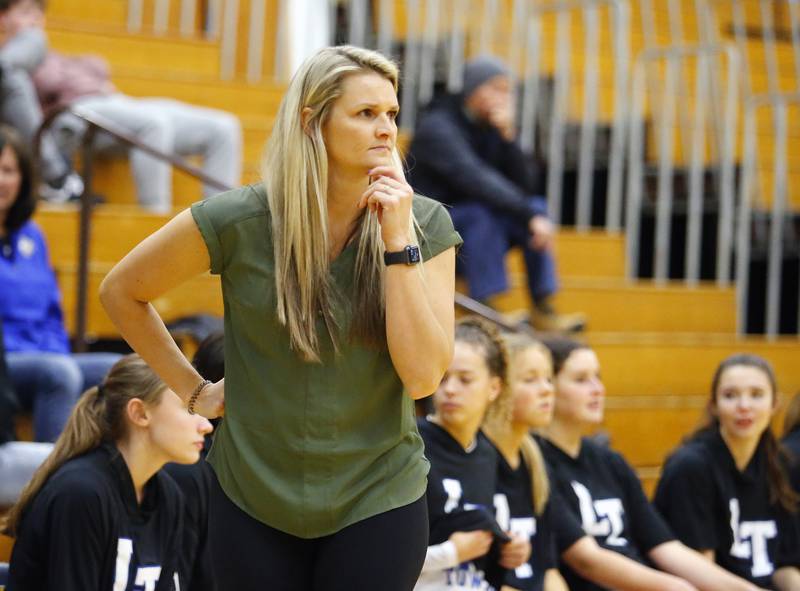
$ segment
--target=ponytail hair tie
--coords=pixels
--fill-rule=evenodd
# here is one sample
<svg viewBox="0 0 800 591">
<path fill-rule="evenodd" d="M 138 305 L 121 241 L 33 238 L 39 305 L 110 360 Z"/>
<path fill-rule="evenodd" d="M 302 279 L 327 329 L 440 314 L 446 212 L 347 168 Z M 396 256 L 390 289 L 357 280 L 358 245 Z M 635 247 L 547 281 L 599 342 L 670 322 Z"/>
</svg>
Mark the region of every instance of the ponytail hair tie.
<svg viewBox="0 0 800 591">
<path fill-rule="evenodd" d="M 100 398 L 104 396 L 105 391 L 104 387 L 102 383 L 100 383 L 96 386 L 97 390 L 97 397 Z"/>
</svg>

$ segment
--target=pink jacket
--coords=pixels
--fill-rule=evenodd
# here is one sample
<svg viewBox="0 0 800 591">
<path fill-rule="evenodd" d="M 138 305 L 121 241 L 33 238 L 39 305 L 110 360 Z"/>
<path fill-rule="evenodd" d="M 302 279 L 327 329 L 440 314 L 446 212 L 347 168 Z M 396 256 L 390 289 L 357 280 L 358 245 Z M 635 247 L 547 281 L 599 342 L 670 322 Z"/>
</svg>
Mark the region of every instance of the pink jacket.
<svg viewBox="0 0 800 591">
<path fill-rule="evenodd" d="M 102 94 L 110 94 L 117 91 L 109 79 L 109 68 L 105 60 L 97 56 L 90 55 L 80 56 L 66 56 L 56 52 L 50 51 L 33 75 L 33 80 L 42 109 L 46 111 L 54 107 L 67 104 L 80 97 Z"/>
</svg>

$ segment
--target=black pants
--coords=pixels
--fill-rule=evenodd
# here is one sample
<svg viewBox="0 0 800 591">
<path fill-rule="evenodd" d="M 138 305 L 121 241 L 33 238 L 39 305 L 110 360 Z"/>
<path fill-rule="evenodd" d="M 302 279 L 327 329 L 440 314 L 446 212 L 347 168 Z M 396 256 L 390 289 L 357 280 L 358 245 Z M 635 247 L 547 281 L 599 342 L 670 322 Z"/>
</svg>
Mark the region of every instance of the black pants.
<svg viewBox="0 0 800 591">
<path fill-rule="evenodd" d="M 423 566 L 428 540 L 428 524 L 427 507 L 424 496 L 413 503 L 364 520 L 326 537 L 310 539 L 296 537 L 270 527 L 248 515 L 232 502 L 214 479 L 211 489 L 209 508 L 209 537 L 213 564 L 219 591 L 411 591 Z"/>
</svg>

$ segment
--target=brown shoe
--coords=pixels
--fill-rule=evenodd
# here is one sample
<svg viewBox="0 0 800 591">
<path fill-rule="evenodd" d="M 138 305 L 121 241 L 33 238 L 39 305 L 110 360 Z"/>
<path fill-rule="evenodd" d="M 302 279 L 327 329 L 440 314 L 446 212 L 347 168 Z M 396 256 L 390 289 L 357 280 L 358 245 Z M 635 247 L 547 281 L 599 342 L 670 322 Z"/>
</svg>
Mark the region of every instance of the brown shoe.
<svg viewBox="0 0 800 591">
<path fill-rule="evenodd" d="M 553 311 L 544 312 L 534 308 L 532 311 L 530 321 L 535 330 L 543 332 L 552 332 L 573 333 L 585 330 L 587 322 L 585 314 L 581 313 L 559 314 Z"/>
</svg>

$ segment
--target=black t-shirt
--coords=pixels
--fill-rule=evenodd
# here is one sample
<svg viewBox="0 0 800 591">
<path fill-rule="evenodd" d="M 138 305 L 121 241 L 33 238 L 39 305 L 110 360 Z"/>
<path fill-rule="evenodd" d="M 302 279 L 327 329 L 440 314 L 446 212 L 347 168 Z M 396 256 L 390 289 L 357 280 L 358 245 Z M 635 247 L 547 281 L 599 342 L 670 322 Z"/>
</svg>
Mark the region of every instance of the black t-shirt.
<svg viewBox="0 0 800 591">
<path fill-rule="evenodd" d="M 532 548 L 531 555 L 528 563 L 516 569 L 507 571 L 505 582 L 508 586 L 525 591 L 542 591 L 544 583 L 544 577 L 546 570 L 557 567 L 554 531 L 556 521 L 563 521 L 560 515 L 565 511 L 557 494 L 551 494 L 544 511 L 538 516 L 534 515 L 530 473 L 521 455 L 517 469 L 512 468 L 498 451 L 499 463 L 497 492 L 494 503 L 498 522 L 504 530 L 529 536 Z M 584 535 L 578 526 L 578 533 L 573 542 Z"/>
<path fill-rule="evenodd" d="M 425 446 L 425 454 L 431 464 L 426 494 L 430 527 L 429 543 L 433 545 L 445 542 L 451 534 L 458 531 L 492 530 L 497 538 L 503 532 L 494 518 L 494 497 L 496 489 L 499 457 L 493 446 L 483 434 L 479 432 L 472 447 L 466 451 L 445 429 L 426 419 L 420 419 L 417 424 Z M 448 571 L 447 580 L 463 585 L 465 580 L 472 580 L 471 588 L 484 589 L 487 582 L 490 589 L 498 589 L 506 572 L 496 564 L 496 544 L 487 556 L 463 563 Z"/>
<path fill-rule="evenodd" d="M 212 591 L 217 588 L 210 555 L 210 545 L 207 534 L 208 530 L 208 509 L 211 483 L 215 477 L 211 465 L 203 459 L 191 465 L 171 463 L 165 465 L 164 470 L 177 484 L 185 498 L 185 511 L 184 521 L 187 525 L 184 529 L 184 538 L 183 547 L 185 551 L 181 553 L 181 572 L 185 572 L 187 576 L 186 586 L 193 591 Z"/>
<path fill-rule="evenodd" d="M 104 445 L 67 462 L 51 476 L 24 514 L 11 557 L 8 591 L 77 591 L 98 590 L 131 591 L 185 591 L 189 589 L 187 573 L 180 566 L 191 561 L 184 559 L 184 499 L 175 482 L 166 473 L 158 472 L 145 484 L 143 502 L 138 505 L 130 474 L 125 461 L 113 445 Z"/>
<path fill-rule="evenodd" d="M 800 493 L 800 427 L 797 427 L 784 437 L 782 444 L 789 454 L 789 472 L 793 487 Z"/>
<path fill-rule="evenodd" d="M 729 571 L 763 588 L 772 588 L 771 577 L 774 570 L 783 566 L 798 564 L 797 556 L 798 544 L 791 519 L 780 506 L 770 503 L 767 473 L 767 457 L 763 442 L 759 446 L 750 462 L 742 473 L 737 469 L 735 461 L 717 430 L 703 433 L 677 450 L 667 461 L 657 488 L 654 503 L 680 540 L 688 546 L 698 550 L 714 550 L 717 564 Z"/>
<path fill-rule="evenodd" d="M 579 520 L 585 533 L 594 537 L 599 545 L 644 564 L 648 564 L 647 554 L 653 548 L 663 543 L 674 539 L 663 520 L 650 504 L 635 473 L 621 455 L 584 437 L 578 458 L 573 458 L 547 439 L 540 439 L 540 445 L 552 476 L 553 486 L 559 493 L 569 511 Z M 581 577 L 562 561 L 559 567 L 570 589 L 574 591 L 594 591 L 602 588 Z M 569 540 L 556 538 L 556 544 L 559 554 L 569 547 Z"/>
</svg>

